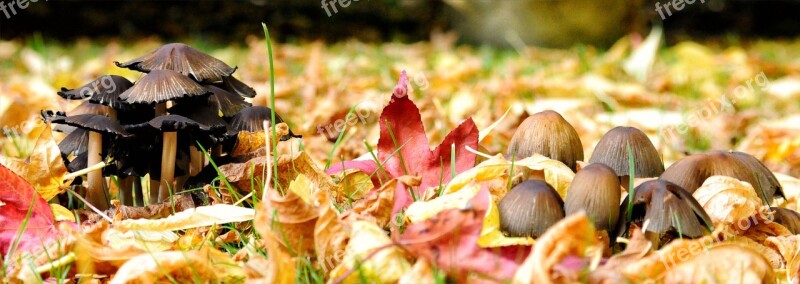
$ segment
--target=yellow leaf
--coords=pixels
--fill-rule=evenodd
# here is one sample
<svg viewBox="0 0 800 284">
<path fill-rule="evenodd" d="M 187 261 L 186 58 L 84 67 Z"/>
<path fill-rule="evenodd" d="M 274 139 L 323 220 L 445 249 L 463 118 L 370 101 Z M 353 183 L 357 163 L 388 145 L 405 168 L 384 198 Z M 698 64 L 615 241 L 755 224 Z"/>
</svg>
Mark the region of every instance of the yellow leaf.
<svg viewBox="0 0 800 284">
<path fill-rule="evenodd" d="M 393 283 L 398 281 L 405 273 L 411 269 L 411 265 L 405 258 L 402 252 L 399 248 L 391 246 L 392 242 L 383 230 L 372 223 L 364 221 L 357 221 L 352 226 L 352 231 L 350 235 L 350 240 L 346 247 L 344 261 L 332 271 L 330 278 L 334 280 L 344 276 L 343 283 L 360 283 L 360 277 L 365 277 L 368 282 L 373 283 Z M 349 275 L 345 276 L 350 271 Z"/>
<path fill-rule="evenodd" d="M 23 160 L 0 156 L 0 163 L 13 171 L 31 183 L 43 199 L 50 200 L 62 191 L 71 180 L 64 180 L 68 172 L 63 162 L 59 148 L 53 137 L 49 126 L 46 126 L 39 136 L 33 151 L 28 159 Z"/>
<path fill-rule="evenodd" d="M 249 221 L 254 219 L 255 213 L 254 209 L 247 208 L 225 204 L 215 204 L 217 205 L 204 206 L 188 209 L 165 218 L 152 220 L 148 219 L 127 219 L 115 223 L 115 227 L 120 230 L 135 230 L 166 231 L 181 230 L 227 223 Z"/>
<path fill-rule="evenodd" d="M 305 203 L 311 204 L 312 186 L 309 179 L 303 174 L 299 174 L 296 179 L 289 183 L 289 190 L 293 192 L 299 196 Z"/>
<path fill-rule="evenodd" d="M 420 222 L 434 216 L 440 212 L 448 209 L 459 208 L 463 208 L 477 193 L 481 188 L 479 184 L 472 183 L 464 187 L 461 187 L 458 191 L 452 192 L 428 201 L 417 201 L 411 204 L 405 211 L 405 216 L 413 223 Z"/>
<path fill-rule="evenodd" d="M 559 161 L 550 159 L 538 154 L 515 162 L 515 166 L 525 167 L 531 170 L 543 172 L 545 181 L 553 187 L 558 192 L 562 199 L 566 199 L 566 194 L 569 187 L 575 174 L 571 169 Z"/>
<path fill-rule="evenodd" d="M 337 203 L 351 202 L 354 200 L 359 200 L 365 196 L 374 186 L 369 175 L 368 175 L 362 171 L 355 169 L 349 169 L 344 172 L 343 177 L 337 184 L 333 191 L 331 192 Z"/>
<path fill-rule="evenodd" d="M 266 147 L 266 135 L 265 131 L 252 132 L 244 131 L 240 131 L 237 135 L 237 141 L 231 154 L 232 157 L 236 157 L 263 149 Z M 286 123 L 280 123 L 276 125 L 276 132 L 278 138 L 288 134 L 289 128 Z"/>
<path fill-rule="evenodd" d="M 76 222 L 74 214 L 68 209 L 58 204 L 50 203 L 51 210 L 53 211 L 54 217 L 54 221 L 58 222 L 59 221 L 67 221 Z"/>
</svg>

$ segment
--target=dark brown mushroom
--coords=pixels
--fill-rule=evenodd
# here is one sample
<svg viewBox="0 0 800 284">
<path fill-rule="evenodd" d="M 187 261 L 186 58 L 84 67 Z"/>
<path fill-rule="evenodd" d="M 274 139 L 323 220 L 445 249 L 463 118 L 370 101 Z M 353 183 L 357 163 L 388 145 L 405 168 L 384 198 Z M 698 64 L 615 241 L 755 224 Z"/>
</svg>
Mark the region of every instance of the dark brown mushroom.
<svg viewBox="0 0 800 284">
<path fill-rule="evenodd" d="M 161 172 L 160 177 L 160 185 L 158 191 L 158 201 L 151 200 L 151 204 L 157 202 L 166 200 L 170 194 L 170 190 L 175 190 L 175 171 L 177 151 L 177 138 L 178 132 L 190 132 L 200 129 L 209 130 L 209 127 L 198 123 L 185 117 L 178 115 L 166 115 L 159 116 L 146 123 L 151 127 L 163 133 L 162 144 Z M 153 193 L 151 187 L 151 198 L 155 197 Z"/>
<path fill-rule="evenodd" d="M 118 96 L 134 84 L 123 77 L 116 75 L 104 75 L 78 88 L 72 89 L 62 88 L 58 95 L 66 99 L 76 100 L 77 99 L 88 99 L 90 103 L 105 105 L 115 109 L 122 109 L 128 106 Z"/>
<path fill-rule="evenodd" d="M 645 235 L 657 247 L 676 237 L 681 236 L 687 238 L 696 238 L 713 231 L 713 222 L 699 203 L 686 191 L 678 185 L 665 180 L 657 179 L 645 182 L 636 187 L 633 198 L 633 206 L 631 223 L 644 228 Z M 623 211 L 627 210 L 629 198 L 626 198 L 620 207 Z M 624 234 L 629 223 L 621 221 L 620 223 L 625 224 L 620 231 L 620 235 Z M 642 226 L 647 223 L 646 227 Z"/>
<path fill-rule="evenodd" d="M 539 154 L 562 162 L 574 171 L 576 170 L 576 161 L 580 161 L 584 159 L 583 147 L 579 137 L 576 131 L 561 115 L 554 111 L 548 110 L 531 115 L 523 121 L 517 129 L 508 147 L 507 155 L 514 155 L 520 159 L 529 157 L 535 154 Z"/>
<path fill-rule="evenodd" d="M 256 95 L 256 91 L 251 87 L 247 85 L 241 81 L 232 76 L 223 77 L 223 81 L 219 83 L 215 83 L 216 86 L 231 93 L 244 97 L 250 98 L 254 98 Z"/>
<path fill-rule="evenodd" d="M 731 154 L 737 159 L 744 163 L 756 177 L 757 184 L 753 184 L 754 188 L 758 186 L 763 189 L 768 203 L 770 205 L 775 194 L 783 196 L 782 188 L 781 185 L 773 173 L 758 159 L 746 153 L 742 152 L 732 151 Z"/>
<path fill-rule="evenodd" d="M 89 131 L 89 137 L 87 149 L 87 164 L 91 166 L 102 162 L 103 142 L 103 134 L 107 134 L 119 136 L 130 136 L 130 134 L 117 122 L 103 115 L 87 114 L 82 114 L 54 120 L 53 123 L 61 123 Z M 102 172 L 94 171 L 87 174 L 87 191 L 86 198 L 89 202 L 100 210 L 104 210 L 108 208 L 108 199 Z"/>
<path fill-rule="evenodd" d="M 245 108 L 253 105 L 245 100 L 241 96 L 233 94 L 227 91 L 212 85 L 206 86 L 206 87 L 212 94 L 209 98 L 209 102 L 214 104 L 220 112 L 221 116 L 226 117 L 231 117 L 235 115 Z"/>
<path fill-rule="evenodd" d="M 759 194 L 763 200 L 766 193 L 766 201 L 771 200 L 772 196 L 769 192 L 775 193 L 767 188 L 771 185 L 759 185 L 756 175 L 747 164 L 743 162 L 727 151 L 710 151 L 706 153 L 690 155 L 679 160 L 673 164 L 661 175 L 660 179 L 666 180 L 676 184 L 691 194 L 704 183 L 706 179 L 712 176 L 717 175 L 732 177 L 751 184 L 758 194 Z"/>
<path fill-rule="evenodd" d="M 585 211 L 587 215 L 594 223 L 595 227 L 599 230 L 613 231 L 617 224 L 619 217 L 619 208 L 621 196 L 619 180 L 614 170 L 603 164 L 590 164 L 582 169 L 576 174 L 571 183 L 567 192 L 564 208 L 566 215 L 570 215 L 581 211 Z"/>
<path fill-rule="evenodd" d="M 130 88 L 121 94 L 120 98 L 131 104 L 156 104 L 156 115 L 166 114 L 166 102 L 177 99 L 205 95 L 209 93 L 207 89 L 191 79 L 177 72 L 169 70 L 153 70 L 139 80 Z"/>
<path fill-rule="evenodd" d="M 771 209 L 774 213 L 773 217 L 773 221 L 784 226 L 793 234 L 800 234 L 800 213 L 790 209 L 775 207 L 771 207 Z"/>
<path fill-rule="evenodd" d="M 123 63 L 115 62 L 118 67 L 126 68 L 147 73 L 156 70 L 170 70 L 175 71 L 190 77 L 199 82 L 221 82 L 223 77 L 227 77 L 234 73 L 236 68 L 231 67 L 222 61 L 182 43 L 170 43 L 157 48 L 141 56 L 129 61 Z"/>
<path fill-rule="evenodd" d="M 206 150 L 215 145 L 216 141 L 223 139 L 225 134 L 230 131 L 229 135 L 233 135 L 233 131 L 225 120 L 221 119 L 219 108 L 209 100 L 201 98 L 200 100 L 185 101 L 169 109 L 169 113 L 180 115 L 208 127 L 208 135 L 200 135 L 198 132 L 191 136 L 189 148 L 189 165 L 185 170 L 189 171 L 189 176 L 194 176 L 202 170 L 204 162 L 202 153 L 194 142 L 195 140 L 201 144 Z"/>
<path fill-rule="evenodd" d="M 645 133 L 638 129 L 633 127 L 624 127 L 620 126 L 612 129 L 603 136 L 593 150 L 589 163 L 600 163 L 608 166 L 614 170 L 617 176 L 619 176 L 621 185 L 628 190 L 630 177 L 629 160 L 627 149 L 629 144 L 634 162 L 634 174 L 636 178 L 642 178 L 657 177 L 664 172 L 664 166 L 658 152 Z"/>
<path fill-rule="evenodd" d="M 564 203 L 558 193 L 548 184 L 541 180 L 528 180 L 520 183 L 512 188 L 502 199 L 498 205 L 498 209 L 500 214 L 500 223 L 501 231 L 510 236 L 517 237 L 528 237 L 537 238 L 542 234 L 551 226 L 565 217 L 563 207 Z"/>
</svg>

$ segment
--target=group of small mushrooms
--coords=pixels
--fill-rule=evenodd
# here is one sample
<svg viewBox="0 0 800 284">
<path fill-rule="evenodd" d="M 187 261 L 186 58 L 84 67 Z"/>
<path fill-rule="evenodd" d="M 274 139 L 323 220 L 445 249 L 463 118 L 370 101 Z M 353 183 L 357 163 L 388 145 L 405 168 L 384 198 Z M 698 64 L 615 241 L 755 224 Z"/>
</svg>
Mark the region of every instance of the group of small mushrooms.
<svg viewBox="0 0 800 284">
<path fill-rule="evenodd" d="M 220 60 L 182 43 L 170 43 L 157 48 L 139 57 L 123 63 L 115 62 L 116 66 L 145 73 L 134 83 L 118 75 L 104 75 L 85 85 L 74 89 L 63 88 L 57 95 L 70 100 L 84 100 L 78 106 L 66 112 L 42 110 L 43 119 L 55 125 L 53 130 L 68 133 L 58 145 L 69 171 L 77 171 L 107 161 L 111 163 L 100 171 L 91 171 L 86 175 L 84 196 L 87 201 L 100 210 L 108 209 L 110 199 L 118 199 L 122 205 L 139 206 L 165 201 L 172 194 L 181 191 L 188 178 L 197 176 L 209 162 L 201 149 L 207 149 L 213 158 L 223 157 L 236 141 L 239 131 L 263 131 L 263 123 L 270 120 L 272 109 L 253 105 L 245 99 L 255 97 L 256 91 L 231 75 L 237 70 Z M 118 182 L 119 196 L 109 196 L 108 185 L 112 180 Z M 149 176 L 149 196 L 144 196 L 142 179 Z M 283 121 L 276 115 L 276 124 Z"/>
<path fill-rule="evenodd" d="M 508 147 L 508 154 L 518 159 L 537 154 L 562 162 L 576 173 L 568 189 L 564 201 L 553 187 L 543 181 L 541 176 L 532 176 L 514 186 L 499 202 L 501 229 L 506 235 L 520 237 L 538 237 L 552 225 L 567 215 L 582 211 L 591 219 L 598 231 L 605 231 L 610 237 L 610 244 L 614 243 L 617 236 L 625 236 L 631 223 L 644 228 L 645 236 L 657 246 L 677 237 L 697 238 L 713 230 L 713 224 L 709 216 L 692 195 L 708 177 L 718 175 L 732 177 L 751 184 L 766 205 L 771 203 L 775 195 L 782 195 L 781 186 L 771 171 L 756 158 L 746 153 L 730 151 L 712 151 L 705 153 L 690 155 L 674 163 L 666 170 L 658 152 L 645 133 L 634 127 L 616 127 L 605 133 L 594 149 L 588 164 L 579 169 L 578 161 L 583 160 L 583 147 L 575 129 L 559 113 L 552 111 L 543 111 L 527 117 L 518 128 Z M 791 210 L 782 208 L 773 208 L 776 222 L 783 224 L 793 232 L 800 227 L 800 214 Z M 634 162 L 634 178 L 652 178 L 635 186 L 632 196 L 628 196 L 630 177 L 630 157 Z M 625 216 L 630 202 L 632 206 L 631 216 Z"/>
</svg>

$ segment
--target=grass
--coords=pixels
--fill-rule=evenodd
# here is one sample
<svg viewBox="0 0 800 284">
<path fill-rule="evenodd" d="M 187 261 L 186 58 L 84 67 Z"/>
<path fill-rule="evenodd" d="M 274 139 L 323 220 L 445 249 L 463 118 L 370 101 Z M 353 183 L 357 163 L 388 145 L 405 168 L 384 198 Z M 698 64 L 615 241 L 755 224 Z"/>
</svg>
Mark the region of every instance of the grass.
<svg viewBox="0 0 800 284">
<path fill-rule="evenodd" d="M 332 162 L 334 153 L 341 143 L 344 135 L 347 129 L 347 123 L 345 123 L 343 128 L 339 133 L 337 139 L 334 144 L 330 151 L 328 156 L 328 160 L 325 166 L 324 171 L 326 171 L 330 168 L 331 162 Z M 355 110 L 355 108 L 361 103 L 358 103 L 351 106 L 346 116 L 345 115 L 345 120 L 346 120 L 352 115 Z"/>
<path fill-rule="evenodd" d="M 275 85 L 274 74 L 273 53 L 271 43 L 271 39 L 268 28 L 266 24 L 262 22 L 262 26 L 264 31 L 268 52 L 270 75 L 270 95 L 271 117 L 271 121 L 273 125 L 276 120 L 276 115 L 275 111 L 276 107 L 275 100 Z M 278 189 L 277 167 L 278 161 L 278 154 L 273 152 L 273 188 Z M 277 144 L 278 140 L 276 130 L 274 126 L 271 129 L 271 144 L 273 151 L 277 151 Z"/>
</svg>

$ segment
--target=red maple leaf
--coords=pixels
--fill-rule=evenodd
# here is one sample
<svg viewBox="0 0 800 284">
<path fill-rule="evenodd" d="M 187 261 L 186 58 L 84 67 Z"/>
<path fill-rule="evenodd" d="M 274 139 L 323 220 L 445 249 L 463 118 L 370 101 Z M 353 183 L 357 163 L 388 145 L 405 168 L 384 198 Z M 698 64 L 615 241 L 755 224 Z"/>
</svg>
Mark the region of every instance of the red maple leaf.
<svg viewBox="0 0 800 284">
<path fill-rule="evenodd" d="M 490 199 L 489 191 L 484 186 L 471 201 L 467 209 L 451 209 L 443 211 L 423 222 L 409 225 L 401 236 L 398 242 L 406 247 L 410 253 L 417 257 L 425 258 L 450 275 L 457 277 L 457 283 L 476 282 L 475 279 L 467 279 L 468 275 L 475 273 L 490 282 L 501 282 L 510 280 L 520 265 L 530 253 L 531 246 L 510 246 L 496 249 L 482 248 L 476 244 L 483 226 L 484 217 L 489 207 Z"/>
<path fill-rule="evenodd" d="M 380 136 L 377 149 L 378 155 L 378 160 L 382 162 L 383 172 L 376 173 L 379 168 L 375 162 L 366 160 L 358 161 L 349 161 L 336 165 L 328 170 L 329 175 L 348 169 L 359 169 L 367 173 L 373 174 L 373 182 L 376 187 L 380 186 L 379 179 L 394 178 L 406 175 L 421 176 L 421 184 L 410 190 L 401 186 L 395 193 L 395 202 L 393 212 L 397 212 L 411 204 L 416 197 L 421 197 L 428 188 L 446 184 L 450 181 L 452 168 L 451 161 L 451 147 L 455 147 L 455 170 L 457 174 L 474 167 L 476 155 L 466 150 L 466 146 L 476 149 L 478 144 L 478 129 L 470 117 L 449 133 L 435 149 L 431 150 L 424 129 L 418 107 L 408 98 L 408 79 L 405 71 L 402 71 L 390 102 L 383 110 L 379 119 L 380 129 Z"/>
<path fill-rule="evenodd" d="M 31 184 L 4 166 L 0 164 L 0 254 L 4 256 L 8 254 L 11 247 L 18 241 L 16 252 L 23 251 L 29 251 L 57 238 L 58 232 L 54 223 L 54 216 L 48 203 L 36 192 Z M 25 222 L 29 211 L 31 216 L 27 218 L 27 223 L 21 235 L 20 230 Z"/>
</svg>

